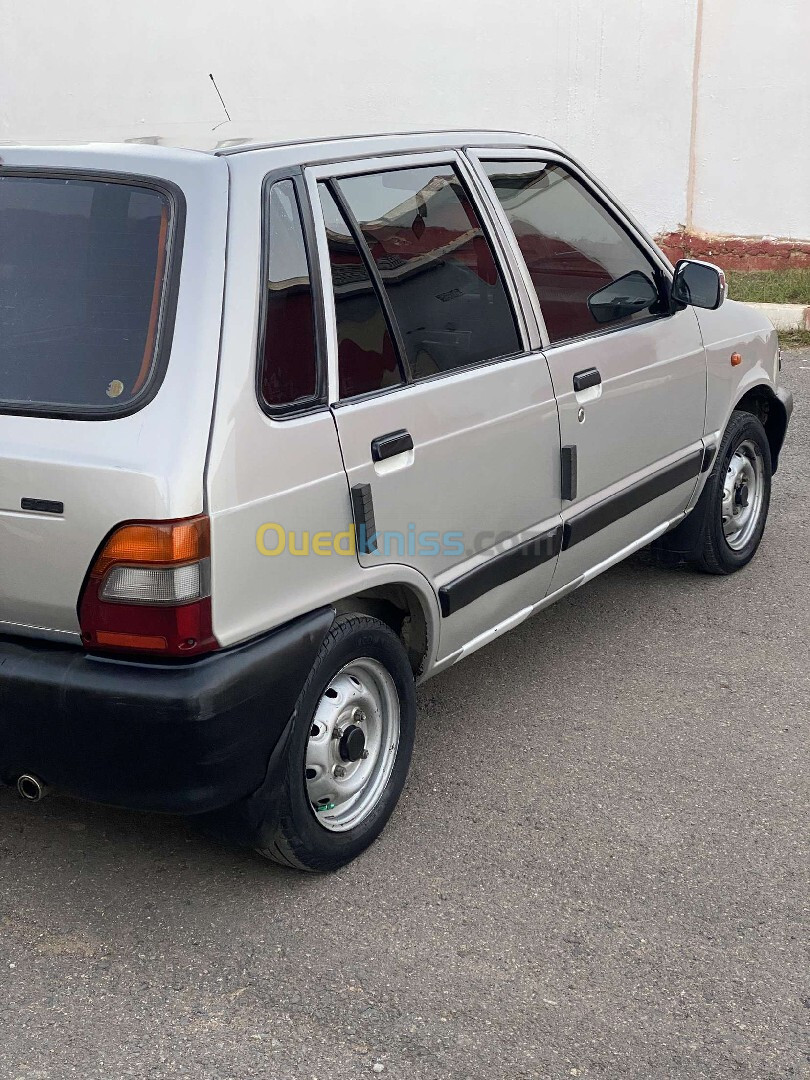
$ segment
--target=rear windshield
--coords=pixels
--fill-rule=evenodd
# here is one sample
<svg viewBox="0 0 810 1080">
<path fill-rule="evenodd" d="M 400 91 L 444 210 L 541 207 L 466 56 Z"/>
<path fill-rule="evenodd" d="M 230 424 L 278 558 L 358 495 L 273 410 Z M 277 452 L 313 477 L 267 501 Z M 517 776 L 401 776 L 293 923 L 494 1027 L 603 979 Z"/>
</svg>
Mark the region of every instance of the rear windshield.
<svg viewBox="0 0 810 1080">
<path fill-rule="evenodd" d="M 165 282 L 172 230 L 170 196 L 151 187 L 106 180 L 0 175 L 0 408 L 9 411 L 29 411 L 68 415 L 116 413 L 130 409 L 144 396 L 155 377 L 159 344 L 166 313 Z"/>
</svg>

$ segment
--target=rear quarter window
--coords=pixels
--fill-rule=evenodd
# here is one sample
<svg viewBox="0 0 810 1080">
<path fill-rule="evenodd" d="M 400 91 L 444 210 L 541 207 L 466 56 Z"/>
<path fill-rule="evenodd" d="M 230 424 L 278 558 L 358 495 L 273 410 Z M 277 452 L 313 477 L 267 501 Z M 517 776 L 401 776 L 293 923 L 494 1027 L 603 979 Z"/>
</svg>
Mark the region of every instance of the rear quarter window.
<svg viewBox="0 0 810 1080">
<path fill-rule="evenodd" d="M 264 320 L 261 338 L 260 392 L 263 403 L 271 410 L 288 410 L 313 404 L 318 394 L 318 355 L 316 339 L 316 319 L 312 283 L 303 221 L 293 179 L 285 178 L 273 183 L 266 198 L 264 226 L 267 250 L 266 254 Z"/>
<path fill-rule="evenodd" d="M 171 308 L 169 283 L 178 269 L 182 200 L 179 192 L 137 181 L 13 174 L 0 176 L 0 410 L 48 415 L 102 417 L 133 411 L 156 390 L 168 344 Z"/>
</svg>

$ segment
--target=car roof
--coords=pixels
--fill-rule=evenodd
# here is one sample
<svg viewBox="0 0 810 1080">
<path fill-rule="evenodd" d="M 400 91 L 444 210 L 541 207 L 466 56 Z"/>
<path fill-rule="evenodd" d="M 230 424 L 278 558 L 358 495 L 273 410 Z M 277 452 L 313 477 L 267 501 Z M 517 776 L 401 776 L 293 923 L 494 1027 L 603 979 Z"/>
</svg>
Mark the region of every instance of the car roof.
<svg viewBox="0 0 810 1080">
<path fill-rule="evenodd" d="M 290 140 L 246 136 L 236 122 L 227 122 L 212 129 L 209 125 L 187 125 L 158 134 L 142 134 L 124 135 L 107 131 L 96 132 L 92 138 L 43 139 L 0 142 L 0 152 L 4 146 L 15 149 L 26 147 L 49 148 L 68 147 L 75 149 L 86 147 L 98 151 L 104 147 L 117 148 L 123 146 L 144 145 L 153 153 L 162 148 L 192 151 L 219 156 L 229 156 L 259 150 L 278 149 L 288 151 L 300 146 L 306 153 L 303 157 L 308 161 L 326 160 L 349 150 L 352 156 L 372 153 L 482 145 L 559 149 L 553 142 L 520 132 L 477 129 L 455 129 L 335 136 Z"/>
</svg>

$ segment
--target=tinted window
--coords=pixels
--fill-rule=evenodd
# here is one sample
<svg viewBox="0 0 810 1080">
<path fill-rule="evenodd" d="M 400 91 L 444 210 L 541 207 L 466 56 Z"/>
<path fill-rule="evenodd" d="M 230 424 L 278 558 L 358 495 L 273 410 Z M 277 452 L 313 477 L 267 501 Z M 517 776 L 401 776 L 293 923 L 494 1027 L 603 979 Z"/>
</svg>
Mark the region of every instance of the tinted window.
<svg viewBox="0 0 810 1080">
<path fill-rule="evenodd" d="M 386 289 L 414 378 L 422 378 L 478 362 L 519 352 L 521 345 L 510 304 L 491 249 L 474 210 L 452 166 L 443 165 L 400 170 L 342 179 L 339 186 L 361 229 Z"/>
<path fill-rule="evenodd" d="M 281 180 L 271 187 L 266 208 L 266 230 L 268 250 L 267 287 L 261 387 L 265 402 L 272 406 L 283 406 L 314 397 L 317 389 L 317 366 L 313 298 L 302 222 L 293 180 Z"/>
<path fill-rule="evenodd" d="M 335 302 L 338 343 L 339 389 L 341 399 L 402 383 L 402 377 L 396 350 L 392 341 L 381 305 L 358 248 L 338 207 L 326 186 L 321 183 L 319 187 L 326 228 Z"/>
<path fill-rule="evenodd" d="M 604 327 L 604 323 L 621 324 L 648 318 L 657 305 L 657 290 L 652 283 L 653 271 L 650 262 L 622 228 L 580 182 L 560 165 L 519 162 L 484 162 L 484 166 L 515 233 L 539 299 L 551 342 L 587 334 Z M 624 279 L 616 289 L 604 290 L 620 279 Z M 645 276 L 647 285 L 640 281 L 640 274 Z"/>
<path fill-rule="evenodd" d="M 134 185 L 87 180 L 0 176 L 0 400 L 6 404 L 58 410 L 65 406 L 101 409 L 132 403 L 147 387 L 152 376 L 161 321 L 169 228 L 169 199 L 159 192 Z"/>
</svg>

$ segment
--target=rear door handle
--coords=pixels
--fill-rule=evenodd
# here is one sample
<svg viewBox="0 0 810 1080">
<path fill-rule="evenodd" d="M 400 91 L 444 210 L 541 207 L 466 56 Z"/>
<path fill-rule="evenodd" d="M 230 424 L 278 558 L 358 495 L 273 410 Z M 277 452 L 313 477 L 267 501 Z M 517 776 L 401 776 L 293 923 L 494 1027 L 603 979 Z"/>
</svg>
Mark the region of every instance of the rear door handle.
<svg viewBox="0 0 810 1080">
<path fill-rule="evenodd" d="M 601 384 L 601 373 L 595 368 L 589 368 L 575 373 L 573 377 L 573 385 L 574 391 L 578 393 L 585 390 Z"/>
<path fill-rule="evenodd" d="M 372 459 L 375 463 L 414 449 L 414 445 L 410 433 L 404 429 L 400 429 L 374 438 L 371 443 Z"/>
</svg>

